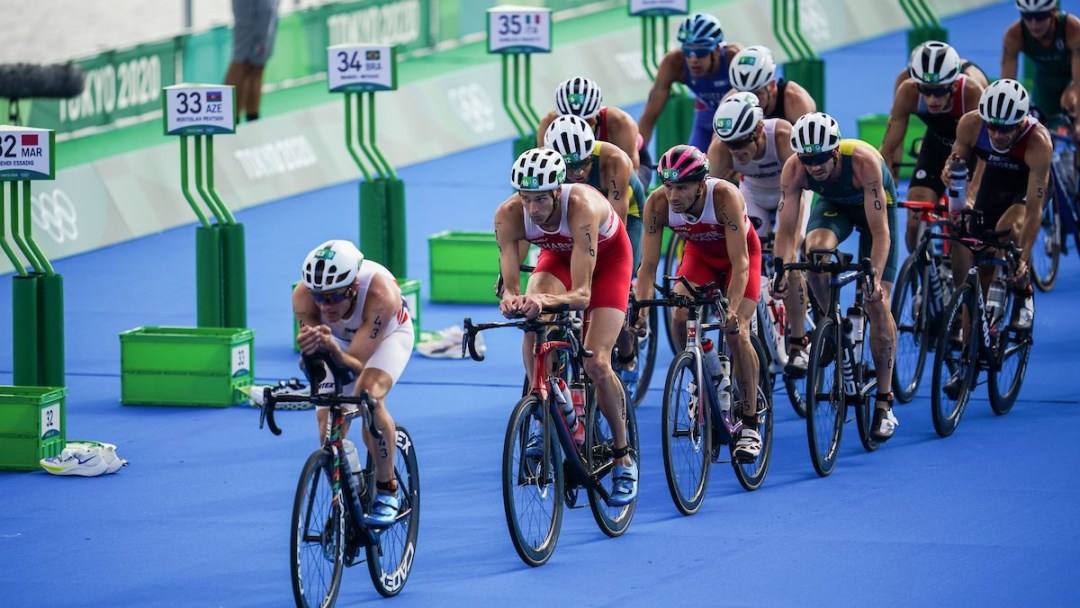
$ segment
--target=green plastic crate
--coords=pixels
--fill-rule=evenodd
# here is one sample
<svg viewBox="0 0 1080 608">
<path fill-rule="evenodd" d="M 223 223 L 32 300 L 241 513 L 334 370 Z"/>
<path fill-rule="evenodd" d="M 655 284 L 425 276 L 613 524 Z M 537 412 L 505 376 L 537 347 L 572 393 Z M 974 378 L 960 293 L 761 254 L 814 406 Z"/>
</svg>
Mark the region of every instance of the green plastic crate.
<svg viewBox="0 0 1080 608">
<path fill-rule="evenodd" d="M 0 386 L 0 469 L 15 470 L 35 470 L 40 467 L 39 460 L 59 455 L 65 446 L 66 424 L 65 398 L 66 388 L 57 387 Z"/>
<path fill-rule="evenodd" d="M 251 385 L 254 375 L 253 330 L 241 328 L 202 328 L 145 326 L 121 332 L 121 402 L 126 405 L 169 405 L 211 407 L 227 407 L 248 400 L 237 388 Z"/>
<path fill-rule="evenodd" d="M 431 302 L 478 303 L 498 303 L 493 290 L 499 271 L 499 252 L 493 232 L 457 232 L 445 231 L 429 236 Z M 534 264 L 537 249 L 532 247 L 528 262 Z M 523 292 L 528 278 L 528 273 L 521 273 L 521 283 Z"/>
<path fill-rule="evenodd" d="M 910 116 L 903 144 L 901 162 L 905 164 L 900 168 L 899 175 L 901 179 L 910 179 L 913 172 L 916 157 L 912 156 L 909 152 L 918 150 L 916 140 L 920 140 L 924 137 L 926 129 L 925 124 L 915 116 Z M 867 114 L 859 117 L 857 121 L 858 138 L 876 148 L 880 149 L 886 131 L 889 114 Z"/>
<path fill-rule="evenodd" d="M 408 304 L 416 342 L 419 342 L 421 334 L 421 324 L 420 320 L 421 310 L 421 285 L 419 279 L 405 279 L 398 282 L 403 297 Z M 293 351 L 299 353 L 300 351 L 296 339 L 299 333 L 299 322 L 293 314 Z M 294 282 L 290 293 L 294 290 L 298 282 Z"/>
</svg>

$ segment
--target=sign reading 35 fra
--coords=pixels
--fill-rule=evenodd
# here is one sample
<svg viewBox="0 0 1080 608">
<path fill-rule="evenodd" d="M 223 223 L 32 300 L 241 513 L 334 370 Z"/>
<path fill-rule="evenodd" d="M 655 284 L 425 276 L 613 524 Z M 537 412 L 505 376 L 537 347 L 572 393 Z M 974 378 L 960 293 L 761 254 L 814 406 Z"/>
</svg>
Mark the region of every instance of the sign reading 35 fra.
<svg viewBox="0 0 1080 608">
<path fill-rule="evenodd" d="M 487 9 L 488 20 L 487 27 L 488 53 L 551 53 L 551 9 L 545 8 L 514 6 L 500 6 Z"/>
<path fill-rule="evenodd" d="M 328 84 L 330 92 L 360 92 L 393 90 L 397 88 L 396 47 L 352 44 L 343 44 L 327 47 L 327 62 Z"/>
<path fill-rule="evenodd" d="M 235 132 L 235 118 L 234 87 L 229 85 L 181 84 L 163 88 L 165 93 L 163 98 L 165 122 L 164 130 L 166 135 L 202 135 L 231 134 Z"/>
<path fill-rule="evenodd" d="M 53 153 L 55 146 L 55 134 L 54 130 L 2 125 L 0 129 L 0 180 L 5 181 L 36 180 L 55 180 L 55 161 Z"/>
</svg>

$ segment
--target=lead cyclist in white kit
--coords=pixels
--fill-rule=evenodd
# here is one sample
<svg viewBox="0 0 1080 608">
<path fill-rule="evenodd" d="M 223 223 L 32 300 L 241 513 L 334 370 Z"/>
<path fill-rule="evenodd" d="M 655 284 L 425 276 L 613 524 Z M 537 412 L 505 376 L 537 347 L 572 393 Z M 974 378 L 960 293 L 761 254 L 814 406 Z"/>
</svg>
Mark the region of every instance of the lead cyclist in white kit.
<svg viewBox="0 0 1080 608">
<path fill-rule="evenodd" d="M 791 123 L 781 118 L 765 118 L 754 93 L 733 94 L 721 103 L 714 115 L 713 126 L 715 135 L 708 152 L 712 176 L 730 179 L 737 174 L 741 176 L 738 181 L 739 188 L 746 202 L 747 215 L 760 221 L 757 231 L 763 242 L 772 233 L 777 209 L 781 198 L 780 175 L 785 162 L 793 153 L 790 145 Z M 801 273 L 794 273 L 791 278 L 794 289 L 789 289 L 784 299 L 791 334 L 788 339 L 789 351 L 785 371 L 796 376 L 805 374 L 808 361 L 807 350 L 809 341 L 805 333 L 805 311 L 806 291 Z M 804 211 L 800 220 L 799 242 L 796 246 L 800 248 L 809 214 Z"/>
</svg>

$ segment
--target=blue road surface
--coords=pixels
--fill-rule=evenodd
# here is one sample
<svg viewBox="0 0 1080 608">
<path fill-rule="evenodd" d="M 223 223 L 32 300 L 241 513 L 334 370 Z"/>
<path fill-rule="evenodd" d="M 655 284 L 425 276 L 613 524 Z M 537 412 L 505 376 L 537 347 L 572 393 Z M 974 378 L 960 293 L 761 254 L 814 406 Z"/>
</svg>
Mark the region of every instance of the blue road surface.
<svg viewBox="0 0 1080 608">
<path fill-rule="evenodd" d="M 913 403 L 896 408 L 901 425 L 894 439 L 867 455 L 848 424 L 835 472 L 819 479 L 809 463 L 805 426 L 778 391 L 772 464 L 762 490 L 744 493 L 727 465 L 714 465 L 706 503 L 695 517 L 682 517 L 671 503 L 664 479 L 659 432 L 661 385 L 671 355 L 662 341 L 652 389 L 637 413 L 641 431 L 641 487 L 637 513 L 626 536 L 610 540 L 599 531 L 587 509 L 567 512 L 558 546 L 549 564 L 533 570 L 519 560 L 507 535 L 500 489 L 500 454 L 508 416 L 520 393 L 519 331 L 487 331 L 488 359 L 484 363 L 413 358 L 388 402 L 395 419 L 410 428 L 419 456 L 422 493 L 421 526 L 414 567 L 404 591 L 386 606 L 458 607 L 529 605 L 605 606 L 715 605 L 812 606 L 1079 606 L 1080 531 L 1074 521 L 1080 509 L 1080 390 L 1075 302 L 1080 301 L 1080 263 L 1075 252 L 1062 259 L 1061 280 L 1051 293 L 1037 295 L 1036 341 L 1020 400 L 1006 417 L 992 415 L 983 385 L 978 388 L 954 437 L 938 439 L 931 424 L 926 384 Z M 257 428 L 258 410 L 120 406 L 119 332 L 142 325 L 195 326 L 194 229 L 186 227 L 56 262 L 65 280 L 68 438 L 111 441 L 131 464 L 114 476 L 60 479 L 44 473 L 0 473 L 0 595 L 3 606 L 290 606 L 289 516 L 299 469 L 319 441 L 313 411 L 279 413 L 282 437 Z M 256 331 L 255 366 L 260 381 L 295 376 L 289 292 L 305 253 L 327 238 L 358 238 L 355 182 L 240 211 L 247 239 L 249 325 Z M 493 208 L 508 195 L 509 141 L 400 170 L 407 185 L 410 276 L 429 282 L 427 236 L 442 230 L 490 230 Z M 906 61 L 904 34 L 898 33 L 828 54 L 828 110 L 837 116 L 846 135 L 854 136 L 857 115 L 888 110 L 894 76 Z M 946 21 L 952 43 L 993 74 L 997 70 L 1001 33 L 1016 13 L 1009 2 Z M 437 329 L 473 319 L 498 320 L 496 306 L 425 304 L 421 310 L 425 328 Z M 362 565 L 345 572 L 339 606 L 379 600 Z M 0 384 L 11 384 L 11 334 L 0 332 Z M 11 280 L 1 277 L 0 302 L 11 302 Z M 11 328 L 11 308 L 0 305 L 0 327 Z"/>
</svg>

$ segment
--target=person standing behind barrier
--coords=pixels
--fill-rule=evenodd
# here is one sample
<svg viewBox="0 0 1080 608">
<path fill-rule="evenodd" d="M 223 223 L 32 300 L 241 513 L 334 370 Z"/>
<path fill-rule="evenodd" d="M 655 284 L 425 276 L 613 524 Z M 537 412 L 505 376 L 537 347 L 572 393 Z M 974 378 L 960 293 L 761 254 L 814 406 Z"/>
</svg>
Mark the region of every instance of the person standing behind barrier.
<svg viewBox="0 0 1080 608">
<path fill-rule="evenodd" d="M 1067 89 L 1080 87 L 1080 19 L 1059 10 L 1058 0 L 1015 0 L 1021 18 L 1009 26 L 1004 34 L 1000 76 L 1004 79 L 1016 79 L 1018 74 L 1018 57 L 1021 52 L 1036 65 L 1032 80 L 1031 102 L 1043 113 L 1043 120 L 1059 115 L 1062 111 L 1061 98 Z"/>
<path fill-rule="evenodd" d="M 962 73 L 963 62 L 954 48 L 942 42 L 929 41 L 915 48 L 909 62 L 909 76 L 896 90 L 892 108 L 880 151 L 895 181 L 899 178 L 900 155 L 909 120 L 913 114 L 926 124 L 926 135 L 922 141 L 908 194 L 908 200 L 915 201 L 938 202 L 946 188 L 940 177 L 956 136 L 956 125 L 966 111 L 976 108 L 985 87 Z M 913 210 L 908 215 L 905 242 L 909 252 L 914 251 L 917 243 L 919 226 L 919 213 Z"/>
<path fill-rule="evenodd" d="M 264 68 L 272 53 L 278 22 L 278 0 L 232 0 L 232 8 L 234 17 L 233 40 L 233 57 L 226 74 L 225 84 L 236 87 L 236 107 L 238 112 L 243 112 L 245 120 L 250 121 L 258 119 L 260 110 L 263 74 Z"/>
<path fill-rule="evenodd" d="M 707 150 L 712 137 L 712 117 L 724 95 L 731 89 L 728 66 L 741 47 L 738 43 L 724 43 L 724 37 L 720 22 L 715 16 L 703 13 L 697 13 L 685 19 L 676 35 L 682 47 L 667 53 L 661 61 L 644 109 L 638 121 L 638 128 L 643 140 L 643 146 L 648 144 L 657 121 L 670 95 L 673 82 L 684 82 L 695 95 L 695 108 L 694 121 L 688 144 L 702 150 Z"/>
</svg>

